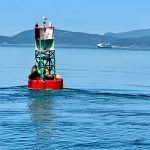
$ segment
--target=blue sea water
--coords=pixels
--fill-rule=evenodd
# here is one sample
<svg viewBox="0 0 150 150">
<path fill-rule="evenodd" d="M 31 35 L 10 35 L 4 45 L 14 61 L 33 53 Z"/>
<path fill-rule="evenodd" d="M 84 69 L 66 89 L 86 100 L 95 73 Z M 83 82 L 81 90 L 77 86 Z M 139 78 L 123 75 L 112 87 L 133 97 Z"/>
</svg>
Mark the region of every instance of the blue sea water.
<svg viewBox="0 0 150 150">
<path fill-rule="evenodd" d="M 27 78 L 34 63 L 34 47 L 30 46 L 0 46 L 0 53 L 1 58 L 0 65 L 0 149 L 9 150 L 27 150 L 31 149 L 36 150 L 150 150 L 150 73 L 150 50 L 138 49 L 106 49 L 74 48 L 56 48 L 56 66 L 57 72 L 63 76 L 64 80 L 64 89 L 59 91 L 38 91 L 28 90 L 27 85 Z"/>
</svg>

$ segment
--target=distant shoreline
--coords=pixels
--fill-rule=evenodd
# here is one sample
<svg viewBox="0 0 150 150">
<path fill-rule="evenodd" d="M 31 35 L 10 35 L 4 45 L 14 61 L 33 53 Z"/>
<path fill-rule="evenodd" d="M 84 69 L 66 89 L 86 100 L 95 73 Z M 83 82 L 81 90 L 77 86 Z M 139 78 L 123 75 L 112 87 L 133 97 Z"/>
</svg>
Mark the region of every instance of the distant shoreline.
<svg viewBox="0 0 150 150">
<path fill-rule="evenodd" d="M 90 46 L 86 46 L 80 45 L 82 46 L 68 45 L 55 45 L 55 47 L 69 48 L 96 48 L 98 47 Z M 29 47 L 33 47 L 36 45 L 32 44 L 0 44 L 1 48 L 3 46 L 21 46 L 19 47 L 24 46 Z"/>
<path fill-rule="evenodd" d="M 70 45 L 55 45 L 56 49 L 57 47 L 60 48 L 80 48 L 87 49 L 85 48 L 90 49 L 94 49 L 103 50 L 101 49 L 105 50 L 103 49 L 110 50 L 115 50 L 120 49 L 127 50 L 131 49 L 136 50 L 150 50 L 150 47 L 124 47 L 114 46 L 111 48 L 106 49 L 108 48 L 98 48 L 95 46 L 96 47 L 92 46 L 88 46 L 80 45 L 82 46 Z M 6 46 L 11 47 L 11 46 L 14 47 L 33 47 L 36 45 L 32 44 L 0 44 L 0 47 L 8 47 Z"/>
</svg>

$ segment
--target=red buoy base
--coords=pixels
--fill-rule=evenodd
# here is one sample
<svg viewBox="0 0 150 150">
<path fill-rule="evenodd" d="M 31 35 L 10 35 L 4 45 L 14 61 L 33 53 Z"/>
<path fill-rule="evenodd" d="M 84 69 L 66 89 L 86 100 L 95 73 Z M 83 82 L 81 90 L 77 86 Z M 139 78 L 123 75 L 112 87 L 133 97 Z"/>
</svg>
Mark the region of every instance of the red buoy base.
<svg viewBox="0 0 150 150">
<path fill-rule="evenodd" d="M 56 79 L 58 78 L 51 80 L 43 80 L 37 79 L 33 80 L 29 79 L 28 82 L 28 87 L 29 89 L 38 90 L 58 90 L 63 89 L 63 79 Z"/>
</svg>

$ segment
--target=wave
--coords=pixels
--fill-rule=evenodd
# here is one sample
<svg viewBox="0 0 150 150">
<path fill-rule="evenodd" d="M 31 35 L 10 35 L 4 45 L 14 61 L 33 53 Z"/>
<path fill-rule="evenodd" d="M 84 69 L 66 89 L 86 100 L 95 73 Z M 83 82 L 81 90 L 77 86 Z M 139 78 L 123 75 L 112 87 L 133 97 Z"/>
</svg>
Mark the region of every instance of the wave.
<svg viewBox="0 0 150 150">
<path fill-rule="evenodd" d="M 134 93 L 132 92 L 119 90 L 119 89 L 114 91 L 111 89 L 81 89 L 69 88 L 65 88 L 61 90 L 56 90 L 52 91 L 48 90 L 28 90 L 27 86 L 25 85 L 21 85 L 23 86 L 18 86 L 4 87 L 0 87 L 0 93 L 6 92 L 7 91 L 11 91 L 16 93 L 17 92 L 28 93 L 28 95 L 33 94 L 40 94 L 44 96 L 50 96 L 48 95 L 59 96 L 69 96 L 67 95 L 73 96 L 75 95 L 80 97 L 82 95 L 90 96 L 91 97 L 93 96 L 98 97 L 96 96 L 105 97 L 115 97 L 122 98 L 139 99 L 150 99 L 150 94 L 144 93 Z"/>
<path fill-rule="evenodd" d="M 103 88 L 103 90 L 99 89 L 94 90 L 92 89 L 93 90 L 88 89 L 90 90 L 79 89 L 65 88 L 64 90 L 72 92 L 77 92 L 79 94 L 85 94 L 93 96 L 91 95 L 95 96 L 93 95 L 98 96 L 113 97 L 119 97 L 128 98 L 132 99 L 131 98 L 135 99 L 139 99 L 143 98 L 141 99 L 145 98 L 143 99 L 148 98 L 148 99 L 150 98 L 150 94 L 140 93 L 125 93 L 124 91 L 120 92 L 122 90 L 118 90 L 118 93 L 117 91 L 113 92 L 114 91 L 109 91 L 107 92 L 108 89 L 104 90 Z"/>
</svg>

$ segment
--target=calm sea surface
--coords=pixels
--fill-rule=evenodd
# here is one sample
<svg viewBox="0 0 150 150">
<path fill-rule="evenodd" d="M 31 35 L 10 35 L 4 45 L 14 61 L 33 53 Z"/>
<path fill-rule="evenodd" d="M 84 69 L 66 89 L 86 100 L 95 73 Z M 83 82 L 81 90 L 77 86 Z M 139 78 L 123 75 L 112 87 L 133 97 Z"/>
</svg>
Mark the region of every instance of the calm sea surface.
<svg viewBox="0 0 150 150">
<path fill-rule="evenodd" d="M 63 76 L 65 89 L 58 91 L 36 91 L 28 90 L 27 85 L 27 78 L 34 63 L 34 47 L 30 46 L 0 46 L 0 132 L 0 149 L 3 150 L 74 150 L 150 150 L 150 50 L 124 49 L 104 49 L 72 48 L 56 48 L 56 66 L 57 72 Z"/>
</svg>

